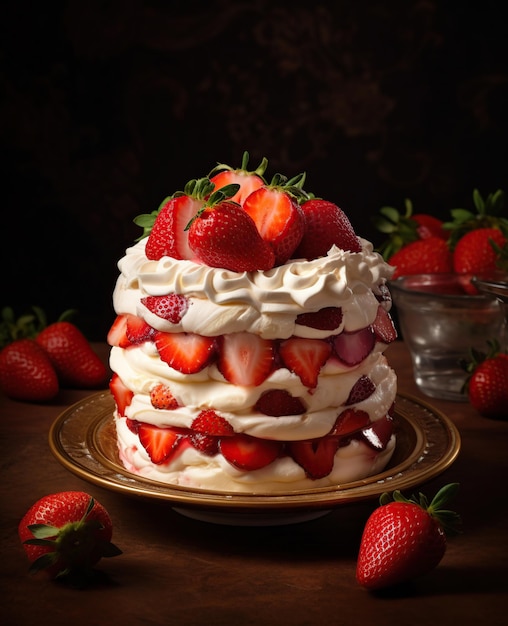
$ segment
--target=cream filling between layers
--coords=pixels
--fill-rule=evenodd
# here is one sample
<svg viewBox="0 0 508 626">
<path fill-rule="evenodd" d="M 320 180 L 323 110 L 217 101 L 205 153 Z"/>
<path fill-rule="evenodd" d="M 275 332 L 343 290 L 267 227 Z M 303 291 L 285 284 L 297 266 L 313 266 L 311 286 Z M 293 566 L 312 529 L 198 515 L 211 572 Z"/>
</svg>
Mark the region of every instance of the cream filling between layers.
<svg viewBox="0 0 508 626">
<path fill-rule="evenodd" d="M 195 375 L 184 375 L 170 367 L 160 359 L 152 343 L 147 343 L 140 346 L 123 349 L 116 347 L 111 350 L 110 366 L 134 394 L 133 400 L 126 411 L 127 417 L 161 427 L 170 426 L 188 428 L 202 409 L 213 408 L 226 418 L 237 433 L 242 432 L 253 436 L 284 441 L 300 440 L 324 436 L 330 431 L 354 384 L 362 374 L 369 376 L 376 387 L 372 395 L 354 406 L 367 412 L 373 422 L 387 413 L 395 399 L 396 391 L 396 376 L 381 352 L 381 345 L 358 366 L 353 368 L 343 368 L 335 361 L 324 365 L 319 376 L 317 388 L 310 393 L 297 376 L 285 368 L 278 369 L 259 386 L 251 387 L 234 385 L 226 381 L 213 364 Z M 253 410 L 254 405 L 261 394 L 269 389 L 284 389 L 305 402 L 307 409 L 306 414 L 276 417 L 264 415 Z M 149 391 L 154 385 L 161 382 L 169 386 L 171 392 L 181 406 L 173 410 L 154 409 L 150 401 Z"/>
</svg>

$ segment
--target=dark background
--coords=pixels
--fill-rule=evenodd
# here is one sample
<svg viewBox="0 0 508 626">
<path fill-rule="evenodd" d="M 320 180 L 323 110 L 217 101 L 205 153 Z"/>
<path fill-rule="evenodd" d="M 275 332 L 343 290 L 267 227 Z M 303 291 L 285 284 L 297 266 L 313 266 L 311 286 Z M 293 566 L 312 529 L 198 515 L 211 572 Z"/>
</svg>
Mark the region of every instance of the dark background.
<svg viewBox="0 0 508 626">
<path fill-rule="evenodd" d="M 384 204 L 402 208 L 405 197 L 411 198 L 417 211 L 445 217 L 453 206 L 472 206 L 472 190 L 477 186 L 483 195 L 507 186 L 508 67 L 506 24 L 493 1 L 467 2 L 430 0 L 238 1 L 70 1 L 62 2 L 4 2 L 0 21 L 2 196 L 2 302 L 22 313 L 34 303 L 46 309 L 51 322 L 67 307 L 80 310 L 76 321 L 90 339 L 103 339 L 113 318 L 111 296 L 117 275 L 116 262 L 141 231 L 131 222 L 136 215 L 156 209 L 164 197 L 183 187 L 187 180 L 207 174 L 217 161 L 239 166 L 243 150 L 249 150 L 254 167 L 265 155 L 269 160 L 269 176 L 278 171 L 290 176 L 307 171 L 307 189 L 337 202 L 348 214 L 358 233 L 380 243 L 370 221 Z"/>
</svg>

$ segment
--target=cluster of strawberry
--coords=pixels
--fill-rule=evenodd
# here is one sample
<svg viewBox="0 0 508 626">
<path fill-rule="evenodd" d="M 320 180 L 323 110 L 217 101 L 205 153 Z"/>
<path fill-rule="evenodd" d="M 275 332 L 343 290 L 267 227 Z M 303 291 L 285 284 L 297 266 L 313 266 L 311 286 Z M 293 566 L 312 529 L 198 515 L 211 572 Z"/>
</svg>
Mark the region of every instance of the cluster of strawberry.
<svg viewBox="0 0 508 626">
<path fill-rule="evenodd" d="M 468 275 L 489 275 L 500 270 L 508 270 L 508 220 L 504 215 L 504 192 L 500 190 L 490 194 L 484 199 L 476 189 L 473 194 L 475 212 L 459 208 L 451 210 L 451 220 L 446 222 L 426 213 L 413 213 L 412 203 L 408 198 L 405 203 L 405 213 L 403 214 L 393 207 L 382 207 L 380 214 L 374 218 L 375 226 L 388 237 L 379 250 L 386 260 L 395 267 L 394 278 L 406 275 L 433 273 L 452 273 Z M 465 292 L 477 293 L 475 287 L 468 281 L 464 281 Z"/>
<path fill-rule="evenodd" d="M 148 236 L 145 255 L 154 261 L 166 256 L 181 260 L 187 259 L 237 272 L 261 270 L 265 271 L 296 258 L 309 260 L 326 255 L 333 244 L 347 251 L 360 252 L 361 245 L 346 214 L 335 203 L 314 197 L 303 189 L 305 174 L 300 174 L 291 179 L 276 173 L 269 183 L 264 177 L 267 163 L 265 158 L 256 170 L 248 171 L 248 153 L 244 153 L 242 167 L 235 169 L 225 164 L 218 164 L 205 178 L 189 180 L 184 189 L 165 199 L 155 212 L 138 216 L 135 221 L 143 230 L 143 237 Z"/>
<path fill-rule="evenodd" d="M 0 352 L 0 388 L 4 394 L 13 399 L 30 402 L 47 402 L 54 398 L 62 387 L 87 388 L 97 388 L 107 384 L 108 371 L 81 331 L 67 319 L 69 312 L 65 313 L 57 322 L 47 325 L 43 311 L 34 306 L 34 314 L 25 315 L 16 320 L 12 309 L 8 307 L 2 311 L 2 319 L 0 323 L 0 335 L 3 347 Z"/>
<path fill-rule="evenodd" d="M 394 279 L 400 276 L 427 273 L 454 273 L 465 277 L 460 286 L 465 294 L 477 295 L 478 291 L 471 279 L 475 276 L 505 279 L 508 274 L 508 220 L 505 216 L 504 194 L 501 189 L 489 195 L 484 199 L 476 189 L 473 193 L 474 212 L 464 209 L 452 209 L 450 222 L 444 222 L 429 214 L 412 214 L 412 202 L 406 199 L 405 214 L 401 215 L 394 207 L 383 207 L 380 215 L 375 218 L 375 223 L 380 231 L 389 236 L 379 249 L 387 261 L 395 267 Z M 464 389 L 472 406 L 485 417 L 506 419 L 506 408 L 508 401 L 508 355 L 500 350 L 499 343 L 494 339 L 493 344 L 483 353 L 474 350 L 469 363 L 463 364 L 469 375 Z"/>
</svg>

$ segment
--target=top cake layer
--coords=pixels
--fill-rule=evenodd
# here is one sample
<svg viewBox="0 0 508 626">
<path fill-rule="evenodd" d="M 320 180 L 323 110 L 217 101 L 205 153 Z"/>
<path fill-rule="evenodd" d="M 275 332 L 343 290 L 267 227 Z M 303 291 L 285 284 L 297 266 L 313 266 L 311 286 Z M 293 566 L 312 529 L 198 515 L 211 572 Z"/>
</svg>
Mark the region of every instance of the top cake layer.
<svg viewBox="0 0 508 626">
<path fill-rule="evenodd" d="M 256 334 L 266 339 L 285 339 L 291 336 L 322 338 L 345 331 L 350 332 L 366 327 L 374 322 L 379 304 L 386 294 L 384 287 L 393 270 L 373 248 L 371 242 L 361 239 L 361 252 L 348 252 L 333 246 L 326 256 L 311 260 L 293 260 L 267 271 L 237 272 L 212 267 L 189 260 L 178 260 L 167 256 L 155 261 L 148 260 L 145 253 L 146 238 L 127 250 L 119 264 L 120 274 L 114 291 L 113 302 L 117 313 L 135 315 L 142 318 L 155 329 L 167 332 L 188 332 L 211 336 L 244 331 Z M 188 306 L 178 323 L 166 320 L 150 311 L 141 301 L 145 296 L 159 296 L 171 293 L 180 294 L 187 298 Z M 337 328 L 320 330 L 300 323 L 298 316 L 318 311 L 328 307 L 342 308 L 342 318 Z"/>
</svg>

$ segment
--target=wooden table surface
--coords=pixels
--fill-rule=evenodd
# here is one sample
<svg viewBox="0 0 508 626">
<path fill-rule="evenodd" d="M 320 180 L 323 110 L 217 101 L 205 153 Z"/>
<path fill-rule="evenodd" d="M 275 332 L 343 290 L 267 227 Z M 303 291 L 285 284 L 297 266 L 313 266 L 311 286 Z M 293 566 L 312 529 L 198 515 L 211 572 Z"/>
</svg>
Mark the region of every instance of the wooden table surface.
<svg viewBox="0 0 508 626">
<path fill-rule="evenodd" d="M 0 594 L 0 624 L 11 626 L 41 623 L 55 625 L 215 625 L 355 625 L 482 624 L 508 624 L 508 501 L 505 488 L 508 471 L 508 423 L 483 419 L 467 404 L 433 400 L 419 394 L 413 382 L 410 361 L 404 344 L 396 341 L 386 353 L 398 375 L 400 392 L 410 393 L 430 403 L 450 418 L 460 431 L 462 446 L 457 460 L 440 475 L 420 487 L 430 496 L 449 481 L 462 484 L 452 507 L 463 517 L 463 533 L 450 541 L 446 555 L 436 571 L 395 591 L 372 595 L 355 583 L 356 557 L 363 525 L 378 499 L 339 506 L 326 516 L 302 523 L 279 526 L 229 526 L 196 521 L 173 511 L 169 502 L 144 500 L 97 486 L 69 472 L 53 455 L 48 444 L 48 431 L 55 418 L 70 405 L 90 395 L 89 391 L 64 390 L 51 405 L 31 405 L 0 397 L 0 434 L 2 469 L 1 493 Z M 124 551 L 120 557 L 101 560 L 98 568 L 107 575 L 101 584 L 86 590 L 73 589 L 27 573 L 28 564 L 17 536 L 17 524 L 28 508 L 43 495 L 64 490 L 85 490 L 106 506 L 114 522 L 114 542 Z M 94 345 L 106 360 L 106 345 Z"/>
</svg>

